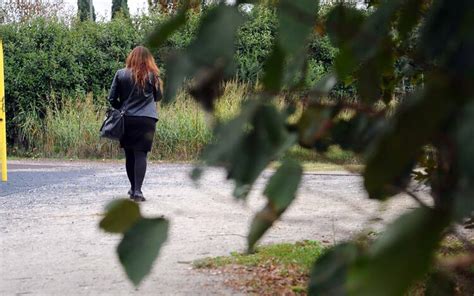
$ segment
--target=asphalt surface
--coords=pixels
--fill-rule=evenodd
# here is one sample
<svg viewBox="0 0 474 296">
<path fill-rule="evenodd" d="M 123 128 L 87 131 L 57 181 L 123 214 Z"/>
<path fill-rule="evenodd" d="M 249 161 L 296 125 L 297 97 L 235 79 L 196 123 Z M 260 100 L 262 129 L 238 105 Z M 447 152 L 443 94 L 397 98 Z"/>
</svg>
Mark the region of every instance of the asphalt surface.
<svg viewBox="0 0 474 296">
<path fill-rule="evenodd" d="M 35 161 L 11 161 L 9 169 L 9 182 L 0 185 L 0 295 L 232 295 L 240 294 L 225 287 L 221 276 L 202 273 L 191 268 L 191 261 L 201 258 L 245 250 L 246 236 L 251 218 L 263 205 L 265 201 L 261 194 L 271 171 L 266 171 L 258 181 L 246 203 L 236 202 L 231 197 L 232 183 L 225 180 L 225 173 L 218 169 L 207 169 L 198 187 L 188 178 L 192 165 L 180 164 L 149 164 L 144 189 L 148 201 L 142 204 L 141 209 L 145 216 L 153 217 L 163 215 L 171 221 L 170 235 L 151 273 L 136 290 L 126 278 L 114 251 L 121 237 L 102 232 L 97 226 L 104 208 L 112 200 L 125 197 L 128 185 L 123 163 Z M 359 176 L 343 172 L 306 173 L 296 201 L 275 226 L 263 239 L 263 244 L 308 239 L 318 240 L 328 244 L 336 243 L 354 236 L 361 231 L 376 230 L 415 204 L 409 197 L 400 196 L 385 204 L 367 200 Z"/>
</svg>

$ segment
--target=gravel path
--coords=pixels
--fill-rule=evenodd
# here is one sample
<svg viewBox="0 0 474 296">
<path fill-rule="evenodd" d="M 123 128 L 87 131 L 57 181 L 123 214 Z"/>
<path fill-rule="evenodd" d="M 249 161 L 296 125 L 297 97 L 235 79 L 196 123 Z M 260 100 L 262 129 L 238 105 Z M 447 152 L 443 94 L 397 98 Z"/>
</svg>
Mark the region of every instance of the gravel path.
<svg viewBox="0 0 474 296">
<path fill-rule="evenodd" d="M 215 168 L 207 170 L 197 188 L 188 176 L 192 166 L 184 164 L 150 164 L 145 181 L 144 192 L 149 200 L 140 207 L 145 216 L 165 215 L 171 222 L 170 238 L 162 250 L 152 272 L 137 290 L 128 282 L 115 254 L 119 236 L 107 234 L 99 230 L 97 225 L 106 204 L 111 200 L 124 197 L 128 189 L 126 176 L 122 163 L 35 161 L 11 161 L 9 169 L 9 182 L 0 185 L 0 266 L 0 295 L 214 295 L 237 294 L 223 286 L 219 275 L 211 276 L 191 269 L 191 261 L 210 256 L 225 255 L 232 251 L 245 249 L 245 237 L 250 220 L 255 212 L 262 207 L 264 200 L 261 195 L 265 182 L 272 172 L 266 171 L 257 183 L 247 203 L 237 203 L 231 198 L 232 184 L 226 181 L 224 172 Z M 264 238 L 262 243 L 293 241 L 305 239 L 319 240 L 328 244 L 346 239 L 369 226 L 376 229 L 397 215 L 414 205 L 411 199 L 401 196 L 383 205 L 373 202 L 367 202 L 359 176 L 343 172 L 306 173 L 297 200 L 270 232 Z"/>
</svg>

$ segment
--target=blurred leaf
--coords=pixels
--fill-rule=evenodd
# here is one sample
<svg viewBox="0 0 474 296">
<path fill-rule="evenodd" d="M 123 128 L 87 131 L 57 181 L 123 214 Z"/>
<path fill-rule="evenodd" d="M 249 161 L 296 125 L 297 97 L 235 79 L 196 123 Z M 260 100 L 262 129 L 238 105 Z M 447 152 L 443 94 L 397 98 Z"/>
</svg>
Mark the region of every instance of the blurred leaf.
<svg viewBox="0 0 474 296">
<path fill-rule="evenodd" d="M 340 81 L 342 81 L 348 84 L 347 81 L 349 78 L 348 76 L 358 67 L 359 63 L 357 58 L 350 48 L 346 46 L 347 47 L 342 47 L 339 53 L 336 57 L 334 63 L 334 67 L 338 77 Z"/>
<path fill-rule="evenodd" d="M 202 69 L 196 76 L 193 82 L 189 87 L 188 91 L 197 101 L 201 102 L 203 108 L 207 111 L 212 111 L 214 107 L 214 100 L 219 97 L 223 94 L 223 87 L 222 82 L 224 79 L 224 65 L 218 63 L 214 68 L 210 68 Z"/>
<path fill-rule="evenodd" d="M 340 3 L 333 8 L 329 13 L 327 17 L 326 24 L 326 29 L 330 39 L 333 44 L 337 47 L 342 47 L 357 35 L 365 19 L 365 16 L 362 10 L 360 10 L 352 6 L 349 6 L 343 3 Z"/>
<path fill-rule="evenodd" d="M 163 45 L 167 41 L 170 36 L 184 25 L 185 25 L 187 17 L 187 12 L 189 8 L 188 1 L 186 1 L 181 7 L 177 14 L 170 18 L 164 23 L 154 29 L 146 39 L 146 46 L 152 49 L 156 49 Z"/>
<path fill-rule="evenodd" d="M 319 1 L 311 0 L 280 0 L 278 3 L 278 20 L 279 22 L 277 38 L 273 47 L 272 51 L 265 64 L 265 74 L 263 79 L 263 83 L 266 90 L 274 92 L 281 89 L 285 75 L 289 78 L 289 83 L 294 84 L 295 82 L 293 79 L 298 72 L 305 75 L 302 70 L 307 57 L 304 51 L 305 50 L 308 38 L 312 32 L 316 19 Z"/>
<path fill-rule="evenodd" d="M 330 136 L 335 144 L 338 144 L 343 150 L 350 150 L 359 153 L 363 152 L 366 149 L 370 149 L 376 135 L 383 129 L 384 123 L 384 119 L 372 118 L 364 114 L 359 113 L 348 120 L 340 120 L 334 123 L 334 125 L 330 132 Z"/>
<path fill-rule="evenodd" d="M 244 20 L 243 16 L 239 11 L 237 7 L 220 4 L 208 10 L 201 22 L 196 38 L 183 52 L 172 55 L 167 62 L 167 80 L 164 98 L 169 102 L 174 99 L 178 89 L 181 87 L 185 79 L 191 79 L 207 73 L 209 79 L 202 79 L 196 82 L 207 83 L 206 86 L 194 85 L 194 89 L 208 90 L 215 87 L 216 82 L 231 76 L 233 73 L 233 60 L 235 49 L 234 44 L 237 30 Z M 213 106 L 213 102 L 217 97 L 218 92 L 208 92 L 209 97 L 203 96 L 197 96 L 196 99 L 203 103 L 205 107 Z M 197 92 L 201 94 L 206 91 Z M 205 97 L 206 101 L 202 101 Z"/>
<path fill-rule="evenodd" d="M 190 175 L 191 179 L 196 182 L 200 179 L 203 173 L 203 168 L 199 166 L 193 169 Z"/>
<path fill-rule="evenodd" d="M 236 3 L 237 5 L 242 4 L 255 4 L 259 2 L 261 0 L 237 0 Z"/>
<path fill-rule="evenodd" d="M 111 202 L 107 207 L 107 211 L 105 216 L 100 222 L 99 227 L 103 229 L 104 231 L 112 233 L 124 233 L 134 225 L 141 217 L 139 206 L 133 201 L 124 199 L 120 199 Z"/>
<path fill-rule="evenodd" d="M 310 91 L 310 94 L 312 98 L 316 98 L 328 95 L 329 93 L 334 87 L 337 83 L 337 77 L 335 73 L 333 72 L 329 72 L 320 79 L 316 84 Z"/>
<path fill-rule="evenodd" d="M 292 54 L 300 52 L 300 48 L 304 47 L 308 37 L 311 33 L 316 20 L 317 13 L 319 5 L 319 0 L 280 0 L 278 4 L 279 31 L 278 39 L 278 43 L 286 54 Z"/>
<path fill-rule="evenodd" d="M 456 219 L 461 220 L 465 217 L 472 216 L 474 213 L 474 135 L 474 103 L 471 103 L 467 105 L 459 120 L 458 129 L 455 136 L 458 152 L 458 157 L 457 164 L 459 168 L 459 179 L 456 191 L 456 197 L 454 201 L 454 215 Z"/>
<path fill-rule="evenodd" d="M 381 87 L 382 95 L 382 99 L 385 104 L 389 104 L 394 98 L 394 95 L 395 89 L 399 80 L 395 73 L 395 67 L 392 67 L 393 71 L 391 72 L 386 72 L 382 77 Z"/>
<path fill-rule="evenodd" d="M 372 245 L 367 252 L 362 253 L 356 245 L 348 243 L 337 246 L 318 259 L 312 271 L 309 287 L 309 295 L 335 295 L 392 296 L 404 295 L 414 282 L 422 278 L 427 271 L 434 257 L 434 253 L 449 222 L 448 213 L 423 208 L 419 208 L 398 218 L 395 222 L 388 226 L 386 230 Z"/>
<path fill-rule="evenodd" d="M 422 9 L 423 5 L 426 0 L 408 0 L 403 3 L 401 9 L 397 27 L 400 34 L 400 39 L 405 40 L 410 32 L 419 22 L 419 21 L 422 16 Z"/>
<path fill-rule="evenodd" d="M 352 243 L 344 243 L 331 248 L 323 254 L 324 255 L 317 259 L 311 271 L 308 291 L 308 295 L 317 296 L 321 296 L 325 295 L 330 296 L 347 295 L 347 287 L 348 269 L 360 255 L 360 251 L 358 246 Z"/>
<path fill-rule="evenodd" d="M 426 55 L 426 59 L 433 59 L 449 63 L 452 68 L 458 67 L 458 63 L 453 62 L 445 59 L 451 57 L 459 61 L 459 65 L 463 67 L 467 61 L 471 61 L 472 67 L 472 44 L 474 20 L 472 16 L 472 11 L 474 11 L 474 1 L 468 0 L 462 0 L 456 1 L 456 5 L 452 5 L 449 1 L 445 1 L 435 0 L 424 24 L 421 35 L 421 48 Z M 455 51 L 459 49 L 468 38 L 471 39 L 471 51 L 467 50 L 466 55 L 460 55 L 456 56 Z"/>
<path fill-rule="evenodd" d="M 282 85 L 284 75 L 283 71 L 285 63 L 285 54 L 279 45 L 275 44 L 271 53 L 271 54 L 265 63 L 265 73 L 262 81 L 267 91 L 275 91 L 273 92 L 279 91 Z"/>
<path fill-rule="evenodd" d="M 347 76 L 351 74 L 360 64 L 365 62 L 374 57 L 383 45 L 382 41 L 387 38 L 392 23 L 403 0 L 392 0 L 390 1 L 384 1 L 373 14 L 370 15 L 361 27 L 357 35 L 352 40 L 350 43 L 342 47 L 340 52 L 335 61 L 335 66 L 338 76 L 341 80 L 345 80 Z"/>
<path fill-rule="evenodd" d="M 273 224 L 278 218 L 278 216 L 268 203 L 265 207 L 256 214 L 251 223 L 249 233 L 247 237 L 248 249 L 247 253 L 253 253 L 254 249 L 254 246 L 259 239 L 263 236 L 268 229 L 270 229 Z"/>
<path fill-rule="evenodd" d="M 185 53 L 179 52 L 181 53 L 171 53 L 168 57 L 166 61 L 166 82 L 164 86 L 164 92 L 162 101 L 164 104 L 173 102 L 179 89 L 181 88 L 184 81 L 186 77 L 190 77 L 194 72 L 193 66 L 193 61 Z"/>
<path fill-rule="evenodd" d="M 393 51 L 393 43 L 389 40 L 383 41 L 383 47 L 380 48 L 378 53 L 372 58 L 368 60 L 360 66 L 356 73 L 357 83 L 357 90 L 363 101 L 368 103 L 372 103 L 382 98 L 383 90 L 389 91 L 389 89 L 384 89 L 384 77 L 394 77 L 395 67 L 395 57 Z M 388 96 L 391 96 L 391 92 L 384 94 Z M 393 92 L 393 87 L 391 89 Z"/>
<path fill-rule="evenodd" d="M 217 140 L 209 144 L 203 151 L 203 158 L 209 165 L 222 165 L 230 156 L 233 151 L 240 143 L 245 135 L 245 128 L 248 122 L 253 118 L 256 111 L 259 107 L 259 103 L 255 100 L 247 100 L 242 105 L 240 114 L 234 118 L 224 123 L 221 123 L 217 125 L 213 133 Z"/>
<path fill-rule="evenodd" d="M 376 61 L 371 60 L 361 65 L 356 74 L 357 78 L 357 82 L 356 84 L 358 93 L 363 101 L 368 103 L 372 103 L 376 101 L 381 98 L 382 92 L 380 82 L 381 84 L 381 77 L 378 67 L 377 69 Z"/>
<path fill-rule="evenodd" d="M 340 111 L 336 108 L 324 108 L 320 106 L 314 105 L 310 105 L 303 113 L 298 123 L 299 138 L 299 142 L 301 146 L 308 148 L 313 148 L 314 145 L 329 132 L 329 129 L 332 125 L 332 121 L 334 117 Z"/>
<path fill-rule="evenodd" d="M 236 186 L 234 192 L 234 196 L 238 198 L 245 198 L 254 182 L 271 161 L 278 157 L 281 153 L 294 144 L 296 137 L 288 133 L 286 129 L 286 121 L 287 113 L 279 111 L 272 105 L 259 102 L 255 100 L 250 100 L 245 103 L 239 116 L 225 123 L 218 125 L 214 133 L 216 136 L 216 141 L 205 148 L 203 154 L 203 158 L 208 165 L 213 165 L 224 166 L 228 173 L 228 178 L 234 180 Z"/>
<path fill-rule="evenodd" d="M 279 213 L 283 212 L 291 203 L 294 198 L 302 176 L 302 167 L 297 161 L 289 160 L 285 160 L 282 164 L 270 179 L 264 192 L 264 195 L 267 196 L 273 208 Z"/>
<path fill-rule="evenodd" d="M 125 233 L 123 238 L 117 249 L 120 261 L 124 268 L 129 278 L 134 284 L 136 286 L 138 286 L 145 276 L 149 273 L 163 243 L 166 241 L 168 232 L 169 225 L 168 221 L 162 218 L 148 219 L 142 218 Z"/>
<path fill-rule="evenodd" d="M 364 184 L 370 198 L 383 199 L 398 192 L 405 187 L 409 179 L 411 169 L 415 163 L 423 145 L 427 144 L 429 140 L 448 116 L 449 112 L 453 110 L 454 106 L 453 100 L 445 100 L 446 96 L 455 95 L 448 92 L 450 88 L 442 77 L 434 77 L 430 77 L 430 83 L 424 91 L 417 94 L 405 105 L 401 107 L 399 113 L 394 117 L 393 122 L 386 130 L 377 141 L 375 148 L 367 158 L 367 163 L 364 174 Z"/>
<path fill-rule="evenodd" d="M 350 268 L 348 286 L 351 295 L 362 295 L 366 296 L 375 295 L 397 296 L 405 293 L 414 282 L 422 278 L 429 268 L 434 256 L 434 252 L 442 237 L 443 232 L 450 222 L 447 213 L 424 208 L 419 208 L 398 218 L 395 222 L 388 226 L 386 231 L 376 240 L 369 251 L 368 256 L 359 260 Z"/>
<path fill-rule="evenodd" d="M 281 215 L 292 202 L 295 198 L 296 192 L 300 183 L 302 175 L 302 167 L 298 162 L 291 160 L 285 160 L 282 164 L 270 179 L 264 192 L 268 199 L 268 204 L 253 219 L 248 237 L 248 246 L 249 252 L 253 250 L 254 245 Z"/>
<path fill-rule="evenodd" d="M 456 285 L 452 278 L 447 274 L 440 272 L 436 272 L 431 274 L 427 282 L 426 287 L 425 296 L 437 296 L 456 295 Z"/>
<path fill-rule="evenodd" d="M 285 124 L 286 116 L 278 111 L 273 105 L 261 105 L 256 111 L 254 116 L 251 121 L 252 129 L 247 133 L 238 146 L 233 148 L 233 152 L 230 158 L 232 164 L 228 170 L 228 178 L 235 180 L 237 188 L 244 186 L 245 189 L 253 184 L 263 170 L 267 167 L 270 162 L 278 157 L 281 153 L 294 144 L 295 137 L 288 134 L 285 128 Z M 249 190 L 244 190 L 242 195 L 236 191 L 234 195 L 239 198 L 245 198 Z"/>
</svg>

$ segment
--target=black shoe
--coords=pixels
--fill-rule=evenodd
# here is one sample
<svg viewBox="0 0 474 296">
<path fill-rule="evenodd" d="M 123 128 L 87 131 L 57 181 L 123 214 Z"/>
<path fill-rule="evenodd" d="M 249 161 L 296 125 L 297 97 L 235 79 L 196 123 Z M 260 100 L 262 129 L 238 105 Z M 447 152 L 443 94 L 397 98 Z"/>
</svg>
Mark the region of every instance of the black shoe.
<svg viewBox="0 0 474 296">
<path fill-rule="evenodd" d="M 134 190 L 130 189 L 127 194 L 128 194 L 130 199 L 133 199 L 133 191 Z"/>
<path fill-rule="evenodd" d="M 137 202 L 142 202 L 146 201 L 145 196 L 144 198 L 143 194 L 140 190 L 136 190 L 133 195 L 133 200 Z"/>
</svg>

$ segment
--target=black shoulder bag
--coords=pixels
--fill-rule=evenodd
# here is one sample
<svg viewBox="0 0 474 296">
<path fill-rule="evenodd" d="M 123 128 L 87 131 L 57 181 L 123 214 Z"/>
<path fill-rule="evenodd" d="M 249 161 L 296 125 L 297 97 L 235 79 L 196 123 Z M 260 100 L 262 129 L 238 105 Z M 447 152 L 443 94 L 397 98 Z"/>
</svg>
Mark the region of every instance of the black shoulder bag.
<svg viewBox="0 0 474 296">
<path fill-rule="evenodd" d="M 104 138 L 112 139 L 113 140 L 120 141 L 124 134 L 125 125 L 124 122 L 124 117 L 126 110 L 125 108 L 117 109 L 110 107 L 106 113 L 106 117 L 100 129 L 100 136 Z M 127 99 L 127 100 L 122 103 L 122 107 L 129 100 L 133 93 L 135 89 L 135 84 L 134 86 Z"/>
</svg>

